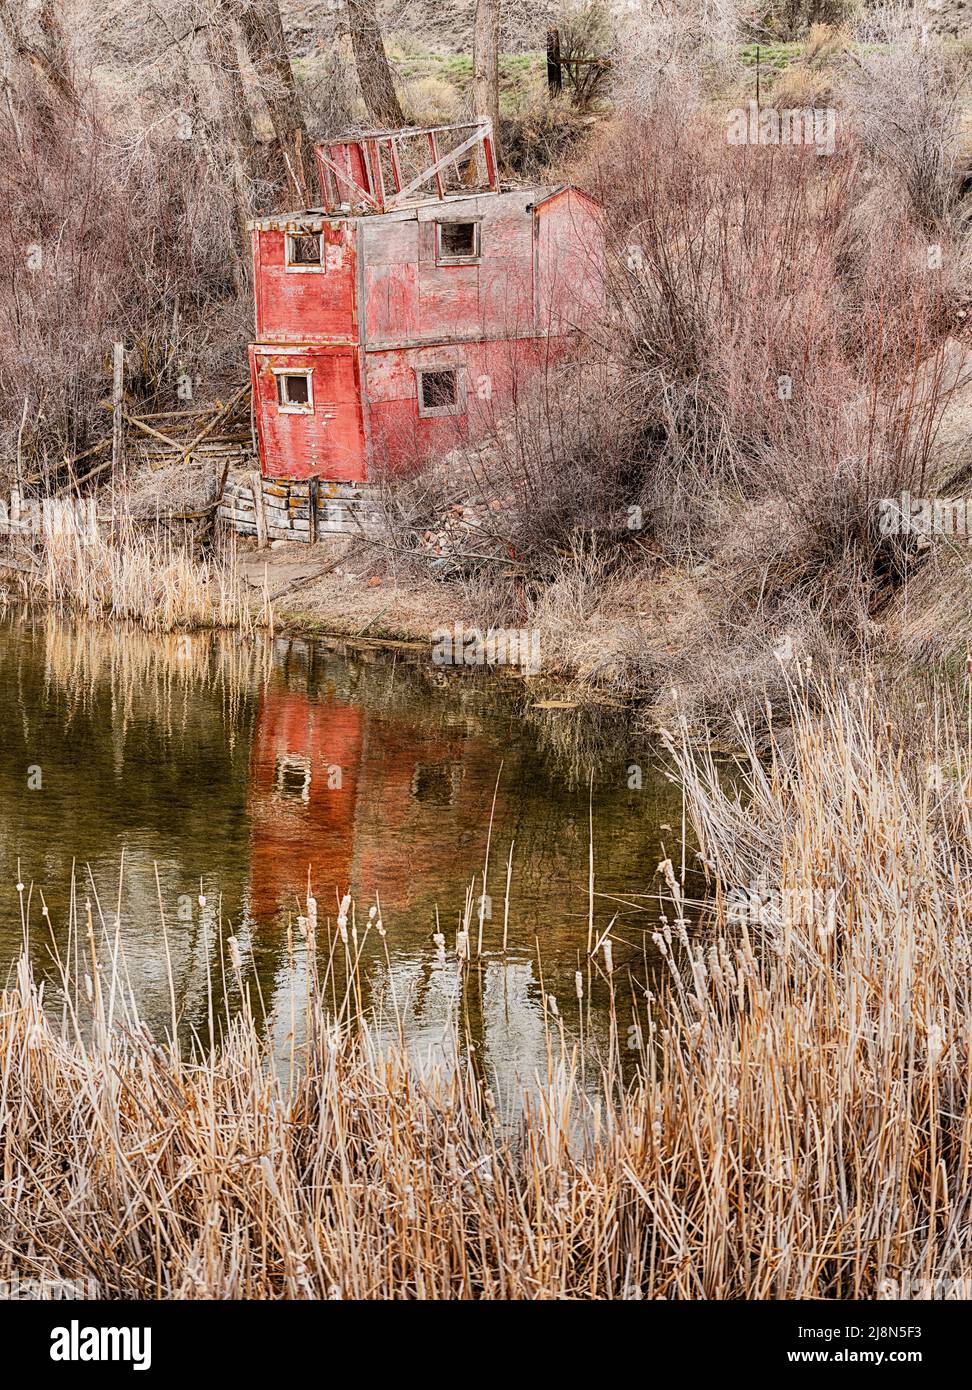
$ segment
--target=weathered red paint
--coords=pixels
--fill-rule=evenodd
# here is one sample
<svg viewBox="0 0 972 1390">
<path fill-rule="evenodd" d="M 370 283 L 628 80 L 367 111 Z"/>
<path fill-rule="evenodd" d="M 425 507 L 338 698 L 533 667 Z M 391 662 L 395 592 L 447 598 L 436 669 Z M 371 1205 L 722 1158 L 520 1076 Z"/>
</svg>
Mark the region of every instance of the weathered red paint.
<svg viewBox="0 0 972 1390">
<path fill-rule="evenodd" d="M 306 224 L 324 235 L 325 266 L 324 270 L 288 267 L 285 262 L 285 230 L 253 231 L 253 241 L 256 334 L 258 341 L 272 344 L 351 342 L 357 341 L 357 314 L 355 238 L 353 224 L 309 219 Z"/>
<path fill-rule="evenodd" d="M 318 881 L 332 890 L 351 881 L 363 732 L 363 710 L 339 701 L 311 701 L 305 694 L 274 682 L 261 692 L 251 766 L 249 808 L 251 827 L 251 911 L 258 920 L 266 919 L 294 901 L 296 882 L 312 864 Z"/>
<path fill-rule="evenodd" d="M 444 450 L 463 440 L 474 440 L 512 403 L 518 384 L 564 355 L 591 321 L 603 295 L 603 233 L 599 209 L 586 195 L 570 188 L 463 194 L 427 199 L 390 212 L 343 216 L 315 211 L 268 219 L 252 224 L 257 342 L 249 350 L 262 468 L 265 476 L 364 481 L 385 469 L 406 466 L 417 455 Z M 437 253 L 437 224 L 453 221 L 478 224 L 478 256 L 463 264 L 446 264 Z M 419 372 L 455 370 L 459 398 L 453 413 L 430 415 L 419 407 Z M 295 411 L 280 407 L 274 373 L 289 366 L 313 374 L 313 409 Z M 289 231 L 323 236 L 323 267 L 287 266 L 286 238 Z"/>
<path fill-rule="evenodd" d="M 479 843 L 484 810 L 495 781 L 495 749 L 489 741 L 465 730 L 433 729 L 402 711 L 393 716 L 368 704 L 349 704 L 338 695 L 322 700 L 287 682 L 276 671 L 261 694 L 251 760 L 248 809 L 251 822 L 251 914 L 259 921 L 296 906 L 309 868 L 324 911 L 335 893 L 355 887 L 361 901 L 373 901 L 376 893 L 387 910 L 415 907 L 417 891 L 447 879 L 461 845 Z M 501 784 L 494 809 L 499 819 L 505 814 L 508 792 Z M 434 920 L 434 903 L 429 902 L 429 922 Z M 416 847 L 421 848 L 417 874 Z"/>
<path fill-rule="evenodd" d="M 340 481 L 363 481 L 366 477 L 366 457 L 361 384 L 360 352 L 354 347 L 312 345 L 263 347 L 250 347 L 250 364 L 260 457 L 264 475 L 295 478 L 320 477 Z M 287 370 L 311 372 L 313 409 L 305 413 L 288 413 L 280 408 L 276 377 Z"/>
</svg>

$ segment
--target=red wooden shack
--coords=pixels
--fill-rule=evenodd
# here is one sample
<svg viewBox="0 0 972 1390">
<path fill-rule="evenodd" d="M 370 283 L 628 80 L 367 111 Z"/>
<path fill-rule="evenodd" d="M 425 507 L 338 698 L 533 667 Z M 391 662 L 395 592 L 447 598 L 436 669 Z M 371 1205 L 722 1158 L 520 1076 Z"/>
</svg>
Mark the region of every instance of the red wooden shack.
<svg viewBox="0 0 972 1390">
<path fill-rule="evenodd" d="M 378 472 L 477 438 L 510 404 L 518 384 L 571 349 L 601 303 L 603 234 L 598 204 L 574 187 L 501 189 L 496 176 L 489 122 L 462 127 L 371 133 L 317 148 L 317 162 L 324 197 L 322 207 L 260 219 L 251 224 L 254 272 L 256 341 L 249 349 L 261 469 L 265 477 L 366 482 Z"/>
</svg>

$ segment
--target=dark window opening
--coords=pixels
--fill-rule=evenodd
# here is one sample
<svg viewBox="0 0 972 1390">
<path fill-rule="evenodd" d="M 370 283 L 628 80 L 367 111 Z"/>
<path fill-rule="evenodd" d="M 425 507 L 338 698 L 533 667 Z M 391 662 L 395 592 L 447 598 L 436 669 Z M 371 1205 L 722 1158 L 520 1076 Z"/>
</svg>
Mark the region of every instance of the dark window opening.
<svg viewBox="0 0 972 1390">
<path fill-rule="evenodd" d="M 277 377 L 279 405 L 284 406 L 310 408 L 312 404 L 309 373 L 279 373 Z"/>
<path fill-rule="evenodd" d="M 447 763 L 441 764 L 418 764 L 414 770 L 411 787 L 413 797 L 420 802 L 442 805 L 452 804 L 455 789 L 453 766 Z"/>
<path fill-rule="evenodd" d="M 421 401 L 423 409 L 428 410 L 456 407 L 458 401 L 457 373 L 453 369 L 422 371 L 420 378 Z"/>
<path fill-rule="evenodd" d="M 312 777 L 310 759 L 298 754 L 288 753 L 277 757 L 275 771 L 275 791 L 278 799 L 308 801 Z"/>
<path fill-rule="evenodd" d="M 322 249 L 322 235 L 318 233 L 309 234 L 287 234 L 288 265 L 307 267 L 319 267 L 323 264 Z"/>
<path fill-rule="evenodd" d="M 438 224 L 439 248 L 439 259 L 444 260 L 467 260 L 476 259 L 479 254 L 479 224 L 474 222 L 442 222 Z"/>
</svg>

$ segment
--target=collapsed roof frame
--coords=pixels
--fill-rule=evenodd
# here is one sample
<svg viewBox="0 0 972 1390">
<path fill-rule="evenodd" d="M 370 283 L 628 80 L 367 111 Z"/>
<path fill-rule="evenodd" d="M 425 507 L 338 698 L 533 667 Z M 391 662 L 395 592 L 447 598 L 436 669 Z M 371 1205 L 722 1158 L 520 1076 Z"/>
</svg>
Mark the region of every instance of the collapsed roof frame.
<svg viewBox="0 0 972 1390">
<path fill-rule="evenodd" d="M 459 125 L 368 132 L 315 148 L 326 210 L 333 213 L 346 210 L 384 212 L 400 208 L 428 184 L 434 183 L 435 195 L 440 201 L 446 197 L 444 174 L 465 157 L 477 176 L 471 180 L 467 192 L 486 191 L 478 174 L 480 151 L 485 172 L 485 184 L 491 192 L 499 192 L 494 146 L 492 121 L 483 120 Z M 425 141 L 428 162 L 416 176 L 403 183 L 402 167 L 406 152 L 413 161 L 416 154 L 402 142 Z M 444 154 L 440 153 L 440 138 L 461 135 L 471 132 Z"/>
</svg>

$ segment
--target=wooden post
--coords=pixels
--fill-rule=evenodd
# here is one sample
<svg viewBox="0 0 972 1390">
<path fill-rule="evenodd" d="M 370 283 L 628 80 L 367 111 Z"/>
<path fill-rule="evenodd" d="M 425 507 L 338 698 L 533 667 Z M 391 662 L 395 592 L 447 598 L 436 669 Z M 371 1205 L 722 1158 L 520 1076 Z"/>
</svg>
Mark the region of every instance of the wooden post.
<svg viewBox="0 0 972 1390">
<path fill-rule="evenodd" d="M 427 136 L 430 154 L 432 161 L 432 168 L 435 169 L 435 177 L 437 193 L 439 199 L 444 199 L 445 195 L 445 190 L 441 172 L 438 168 L 439 158 L 438 149 L 434 131 L 429 131 Z"/>
<path fill-rule="evenodd" d="M 125 468 L 123 422 L 124 376 L 124 344 L 116 341 L 113 346 L 113 359 L 112 422 L 113 426 L 112 439 L 112 466 L 113 482 L 125 481 Z"/>
<path fill-rule="evenodd" d="M 266 549 L 268 544 L 268 535 L 262 488 L 262 476 L 258 469 L 250 473 L 251 486 L 253 491 L 255 519 L 256 525 L 258 549 Z"/>
<path fill-rule="evenodd" d="M 308 482 L 309 522 L 309 540 L 311 544 L 317 543 L 318 535 L 318 515 L 319 481 L 318 477 L 311 477 Z"/>
<path fill-rule="evenodd" d="M 547 70 L 548 92 L 550 96 L 555 96 L 560 94 L 562 90 L 562 72 L 560 52 L 560 37 L 558 28 L 552 27 L 547 30 Z"/>
</svg>

